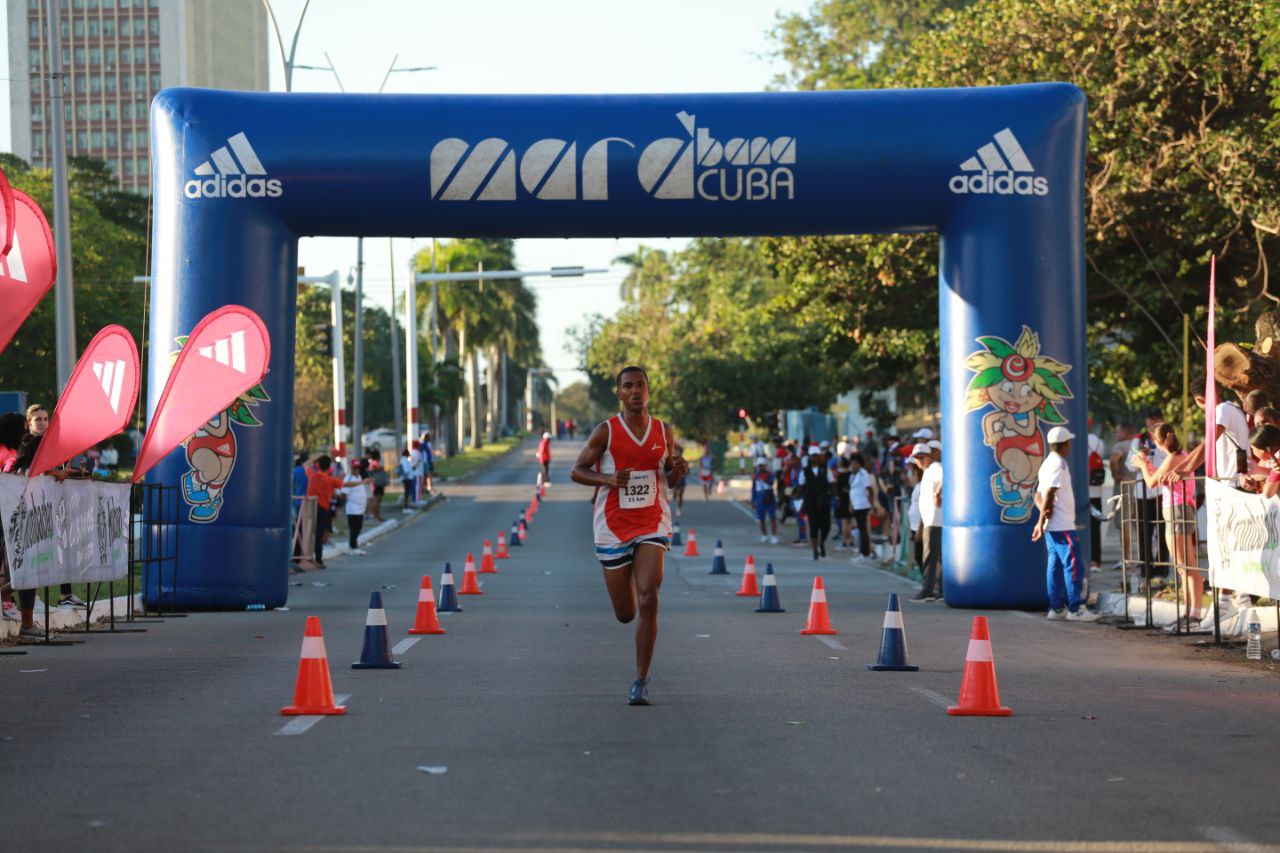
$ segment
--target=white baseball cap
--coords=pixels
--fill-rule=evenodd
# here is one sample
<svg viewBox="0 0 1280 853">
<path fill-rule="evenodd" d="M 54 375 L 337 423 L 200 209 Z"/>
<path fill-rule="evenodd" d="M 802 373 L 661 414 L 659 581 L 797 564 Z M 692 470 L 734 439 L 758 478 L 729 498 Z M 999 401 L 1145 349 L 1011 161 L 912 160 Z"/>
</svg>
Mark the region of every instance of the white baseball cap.
<svg viewBox="0 0 1280 853">
<path fill-rule="evenodd" d="M 921 443 L 914 444 L 912 451 L 912 456 L 929 455 L 931 454 L 931 449 L 928 445 Z"/>
<path fill-rule="evenodd" d="M 769 464 L 768 458 L 762 456 L 756 458 L 754 464 L 757 466 L 765 466 Z"/>
<path fill-rule="evenodd" d="M 935 439 L 927 441 L 927 447 L 934 449 L 941 450 L 942 446 L 941 442 Z"/>
<path fill-rule="evenodd" d="M 1061 426 L 1055 426 L 1049 430 L 1047 437 L 1048 444 L 1052 445 L 1059 444 L 1074 439 L 1075 435 L 1066 428 Z"/>
<path fill-rule="evenodd" d="M 826 440 L 822 440 L 819 445 L 821 449 L 826 449 L 830 447 L 830 442 Z"/>
<path fill-rule="evenodd" d="M 545 439 L 549 439 L 553 436 L 548 432 L 544 432 L 542 436 Z"/>
<path fill-rule="evenodd" d="M 927 427 L 923 427 L 915 432 L 913 437 L 917 439 L 929 440 L 933 438 L 933 433 L 931 429 Z"/>
</svg>

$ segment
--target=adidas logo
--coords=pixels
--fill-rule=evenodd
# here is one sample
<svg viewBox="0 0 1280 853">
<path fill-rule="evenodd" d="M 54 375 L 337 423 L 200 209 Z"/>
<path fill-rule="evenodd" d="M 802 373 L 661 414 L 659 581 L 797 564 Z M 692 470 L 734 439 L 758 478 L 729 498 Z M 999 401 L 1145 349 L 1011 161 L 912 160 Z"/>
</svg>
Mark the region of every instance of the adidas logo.
<svg viewBox="0 0 1280 853">
<path fill-rule="evenodd" d="M 197 178 L 187 181 L 184 187 L 184 196 L 189 199 L 206 198 L 276 198 L 282 196 L 283 189 L 281 180 L 262 177 L 268 174 L 243 131 L 229 138 L 226 145 L 214 150 L 208 159 L 193 170 Z"/>
<path fill-rule="evenodd" d="M 203 346 L 198 348 L 198 354 L 203 357 L 211 359 L 222 365 L 230 367 L 240 373 L 246 373 L 244 339 L 245 331 L 236 331 L 227 337 L 216 340 L 211 346 Z"/>
<path fill-rule="evenodd" d="M 959 168 L 966 174 L 957 174 L 949 180 L 949 189 L 957 194 L 987 194 L 1035 196 L 1045 196 L 1050 191 L 1047 178 L 1034 176 L 1035 170 L 1015 136 L 1008 127 L 993 135 L 993 142 L 986 143 L 977 150 L 976 155 L 962 162 Z"/>
<path fill-rule="evenodd" d="M 92 362 L 92 369 L 101 384 L 102 390 L 107 397 L 113 413 L 118 414 L 125 364 L 124 359 L 104 362 Z"/>
<path fill-rule="evenodd" d="M 14 231 L 12 245 L 8 254 L 0 259 L 0 273 L 11 279 L 24 283 L 29 281 L 19 242 L 18 232 Z"/>
</svg>

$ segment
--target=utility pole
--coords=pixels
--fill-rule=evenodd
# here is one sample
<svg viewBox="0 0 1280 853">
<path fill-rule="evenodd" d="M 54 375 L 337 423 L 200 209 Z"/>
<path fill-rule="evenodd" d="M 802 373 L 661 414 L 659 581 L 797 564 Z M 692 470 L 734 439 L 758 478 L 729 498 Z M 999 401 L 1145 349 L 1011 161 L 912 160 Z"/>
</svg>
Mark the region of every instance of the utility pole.
<svg viewBox="0 0 1280 853">
<path fill-rule="evenodd" d="M 399 438 L 403 435 L 402 420 L 399 354 L 399 347 L 396 327 L 396 300 L 394 262 L 390 266 L 391 290 L 391 301 L 389 313 L 391 356 L 393 409 L 394 417 L 394 430 L 397 437 L 396 455 L 398 460 L 401 448 Z"/>
<path fill-rule="evenodd" d="M 411 256 L 406 297 L 406 320 L 405 329 L 406 351 L 406 430 L 407 440 L 410 445 L 418 437 L 419 415 L 419 386 L 417 336 L 416 281 L 413 256 Z M 393 247 L 391 261 L 394 267 Z M 389 247 L 394 245 L 389 240 Z"/>
<path fill-rule="evenodd" d="M 355 456 L 363 456 L 362 436 L 364 429 L 364 414 L 362 381 L 364 369 L 363 318 L 363 238 L 359 238 L 357 246 L 357 262 L 354 280 L 354 326 L 353 339 L 352 441 Z M 350 274 L 347 282 L 352 283 Z"/>
<path fill-rule="evenodd" d="M 60 5 L 56 0 L 47 3 L 48 44 L 50 61 L 49 89 L 52 131 L 52 161 L 53 223 L 57 272 L 55 296 L 56 360 L 57 385 L 59 394 L 68 382 L 76 361 L 75 318 L 72 261 L 70 239 L 70 217 L 66 154 L 64 99 L 64 75 L 62 71 Z"/>
</svg>

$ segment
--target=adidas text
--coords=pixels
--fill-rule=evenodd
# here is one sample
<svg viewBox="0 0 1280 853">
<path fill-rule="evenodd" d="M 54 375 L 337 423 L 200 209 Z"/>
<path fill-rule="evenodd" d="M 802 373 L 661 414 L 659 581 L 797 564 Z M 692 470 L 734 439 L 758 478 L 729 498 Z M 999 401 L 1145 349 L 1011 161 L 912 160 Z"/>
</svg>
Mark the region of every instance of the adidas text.
<svg viewBox="0 0 1280 853">
<path fill-rule="evenodd" d="M 950 191 L 957 194 L 986 194 L 1036 196 L 1048 196 L 1049 187 L 1047 178 L 1013 174 L 1008 172 L 994 173 L 984 171 L 974 174 L 957 174 L 949 180 Z"/>
<path fill-rule="evenodd" d="M 184 186 L 184 196 L 189 199 L 210 198 L 277 198 L 283 195 L 282 182 L 278 179 L 257 177 L 216 175 L 208 178 L 188 180 Z"/>
</svg>

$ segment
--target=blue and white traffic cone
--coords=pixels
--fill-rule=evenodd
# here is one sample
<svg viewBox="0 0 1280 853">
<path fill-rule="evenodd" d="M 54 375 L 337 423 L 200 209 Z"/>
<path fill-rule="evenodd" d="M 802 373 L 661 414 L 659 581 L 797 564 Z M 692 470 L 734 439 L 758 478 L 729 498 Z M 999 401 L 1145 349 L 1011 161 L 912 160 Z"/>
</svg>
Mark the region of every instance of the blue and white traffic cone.
<svg viewBox="0 0 1280 853">
<path fill-rule="evenodd" d="M 450 563 L 446 562 L 442 573 L 439 605 L 436 609 L 438 613 L 449 612 L 461 612 L 456 593 L 454 577 Z"/>
<path fill-rule="evenodd" d="M 776 583 L 776 578 L 772 564 L 768 562 L 762 581 L 762 587 L 759 607 L 755 612 L 776 613 L 786 612 L 781 606 Z"/>
<path fill-rule="evenodd" d="M 509 543 L 510 547 L 519 547 L 523 546 L 520 535 L 518 521 L 513 523 L 511 530 Z"/>
<path fill-rule="evenodd" d="M 907 663 L 907 649 L 903 619 L 897 593 L 890 593 L 884 617 L 882 639 L 877 663 L 867 665 L 868 669 L 874 671 L 918 671 L 919 667 Z"/>
<path fill-rule="evenodd" d="M 680 527 L 678 523 L 673 523 L 673 531 L 671 541 L 671 547 L 677 547 L 682 545 L 682 541 L 680 531 Z"/>
<path fill-rule="evenodd" d="M 713 563 L 710 574 L 715 575 L 724 575 L 728 573 L 721 539 L 717 541 L 713 554 Z"/>
<path fill-rule="evenodd" d="M 386 617 L 380 593 L 376 591 L 371 594 L 364 635 L 364 642 L 360 660 L 351 665 L 353 669 L 376 668 L 385 668 L 389 669 L 400 668 L 401 664 L 392 659 L 389 642 Z"/>
</svg>

